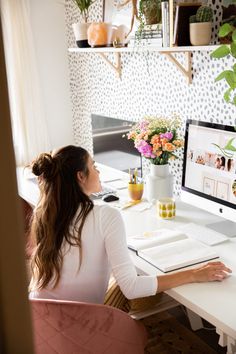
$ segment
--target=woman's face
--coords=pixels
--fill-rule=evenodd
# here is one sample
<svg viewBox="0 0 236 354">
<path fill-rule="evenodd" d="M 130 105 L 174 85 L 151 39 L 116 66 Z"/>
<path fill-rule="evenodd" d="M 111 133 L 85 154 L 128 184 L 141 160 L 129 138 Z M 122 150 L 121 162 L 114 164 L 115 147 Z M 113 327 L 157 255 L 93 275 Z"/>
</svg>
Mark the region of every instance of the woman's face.
<svg viewBox="0 0 236 354">
<path fill-rule="evenodd" d="M 100 191 L 101 191 L 101 184 L 99 176 L 99 172 L 96 167 L 94 162 L 90 155 L 89 154 L 87 165 L 88 171 L 88 175 L 86 176 L 81 172 L 77 172 L 77 177 L 80 185 L 83 191 L 86 195 L 91 195 L 92 193 L 96 193 Z"/>
</svg>

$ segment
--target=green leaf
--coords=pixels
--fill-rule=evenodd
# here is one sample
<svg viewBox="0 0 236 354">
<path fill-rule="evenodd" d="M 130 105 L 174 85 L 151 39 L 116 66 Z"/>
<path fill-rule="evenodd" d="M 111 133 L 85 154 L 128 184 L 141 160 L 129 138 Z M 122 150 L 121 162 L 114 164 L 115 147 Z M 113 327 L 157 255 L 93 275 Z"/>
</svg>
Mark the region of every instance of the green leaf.
<svg viewBox="0 0 236 354">
<path fill-rule="evenodd" d="M 233 69 L 236 74 L 236 62 L 233 66 Z"/>
<path fill-rule="evenodd" d="M 230 87 L 224 94 L 224 99 L 226 102 L 227 103 L 231 102 L 230 101 L 230 94 L 232 90 Z"/>
<path fill-rule="evenodd" d="M 226 82 L 227 82 L 231 89 L 235 89 L 236 87 L 236 74 L 232 71 L 228 73 L 225 78 Z"/>
<path fill-rule="evenodd" d="M 234 28 L 233 26 L 228 23 L 223 24 L 220 28 L 219 32 L 219 36 L 220 38 L 225 37 L 232 32 L 233 32 Z"/>
<path fill-rule="evenodd" d="M 215 78 L 215 82 L 219 81 L 223 79 L 227 79 L 225 78 L 232 72 L 230 70 L 226 70 L 221 73 Z"/>
<path fill-rule="evenodd" d="M 232 37 L 233 42 L 236 43 L 236 28 L 233 32 Z"/>
<path fill-rule="evenodd" d="M 235 58 L 236 58 L 236 43 L 234 42 L 232 42 L 230 46 L 231 51 L 231 55 Z"/>
<path fill-rule="evenodd" d="M 211 144 L 215 146 L 221 151 L 221 152 L 223 155 L 229 158 L 232 158 L 233 154 L 229 153 L 228 153 L 217 144 L 213 143 Z"/>
<path fill-rule="evenodd" d="M 229 53 L 230 55 L 230 50 L 229 46 L 225 45 L 221 45 L 221 46 L 216 49 L 216 50 L 211 53 L 211 58 L 218 58 L 216 59 L 222 58 L 228 55 Z"/>
<path fill-rule="evenodd" d="M 233 103 L 236 107 L 236 94 L 233 98 Z"/>
<path fill-rule="evenodd" d="M 232 145 L 232 141 L 233 142 L 235 138 L 231 138 L 227 143 L 225 147 L 223 148 L 226 150 L 232 151 L 236 151 L 236 148 Z"/>
</svg>

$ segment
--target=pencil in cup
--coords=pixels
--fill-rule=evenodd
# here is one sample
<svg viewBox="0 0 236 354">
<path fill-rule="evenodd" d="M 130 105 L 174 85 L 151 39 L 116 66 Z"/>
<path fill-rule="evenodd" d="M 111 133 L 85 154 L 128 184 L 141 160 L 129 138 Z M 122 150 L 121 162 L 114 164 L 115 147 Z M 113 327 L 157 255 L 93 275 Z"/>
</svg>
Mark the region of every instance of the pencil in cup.
<svg viewBox="0 0 236 354">
<path fill-rule="evenodd" d="M 144 188 L 144 184 L 142 183 L 128 183 L 128 189 L 129 195 L 132 200 L 141 200 L 142 198 Z"/>
</svg>

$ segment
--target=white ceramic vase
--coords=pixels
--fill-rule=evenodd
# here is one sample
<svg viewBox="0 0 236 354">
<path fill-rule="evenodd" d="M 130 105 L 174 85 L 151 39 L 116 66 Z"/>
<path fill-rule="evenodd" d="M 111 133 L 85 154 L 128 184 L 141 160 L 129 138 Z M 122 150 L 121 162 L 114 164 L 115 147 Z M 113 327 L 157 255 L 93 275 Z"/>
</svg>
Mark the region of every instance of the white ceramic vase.
<svg viewBox="0 0 236 354">
<path fill-rule="evenodd" d="M 151 164 L 150 170 L 150 174 L 146 176 L 146 193 L 148 201 L 151 202 L 154 200 L 159 200 L 157 199 L 168 197 L 172 197 L 173 195 L 173 175 L 169 173 L 169 164 L 163 165 L 157 165 Z"/>
</svg>

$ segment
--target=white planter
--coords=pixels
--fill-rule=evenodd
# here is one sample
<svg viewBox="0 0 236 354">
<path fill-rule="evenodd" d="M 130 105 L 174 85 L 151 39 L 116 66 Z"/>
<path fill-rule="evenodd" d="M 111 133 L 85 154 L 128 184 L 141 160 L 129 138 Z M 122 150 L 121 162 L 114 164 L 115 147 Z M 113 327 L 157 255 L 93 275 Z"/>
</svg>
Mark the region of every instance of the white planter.
<svg viewBox="0 0 236 354">
<path fill-rule="evenodd" d="M 164 165 L 155 165 L 151 164 L 150 174 L 146 176 L 146 193 L 148 201 L 151 202 L 158 199 L 168 197 L 172 197 L 173 195 L 173 177 L 169 172 L 169 166 L 168 164 Z"/>
<path fill-rule="evenodd" d="M 190 41 L 192 45 L 197 46 L 209 45 L 210 41 L 211 43 L 212 24 L 211 22 L 201 22 L 197 23 L 190 23 Z"/>
<path fill-rule="evenodd" d="M 82 48 L 89 47 L 88 40 L 87 32 L 88 28 L 90 25 L 90 23 L 73 23 L 72 26 L 74 34 L 76 40 L 77 46 Z"/>
</svg>

